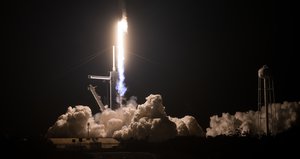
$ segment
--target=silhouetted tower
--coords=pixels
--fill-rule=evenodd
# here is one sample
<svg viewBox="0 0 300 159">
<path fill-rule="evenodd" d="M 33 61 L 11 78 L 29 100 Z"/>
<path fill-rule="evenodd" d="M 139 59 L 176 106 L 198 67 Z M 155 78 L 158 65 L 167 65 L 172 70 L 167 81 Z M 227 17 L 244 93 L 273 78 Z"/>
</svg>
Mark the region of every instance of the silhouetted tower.
<svg viewBox="0 0 300 159">
<path fill-rule="evenodd" d="M 258 70 L 258 112 L 259 110 L 258 117 L 259 126 L 261 126 L 262 122 L 265 121 L 265 132 L 267 136 L 273 131 L 273 127 L 275 120 L 276 119 L 272 116 L 276 115 L 276 110 L 274 106 L 274 110 L 273 112 L 272 103 L 276 103 L 275 102 L 274 85 L 273 80 L 271 76 L 270 70 L 267 65 L 264 65 L 263 67 Z M 262 113 L 262 106 L 265 106 L 265 116 L 263 117 L 261 113 Z M 272 129 L 271 131 L 270 129 L 270 125 Z"/>
</svg>

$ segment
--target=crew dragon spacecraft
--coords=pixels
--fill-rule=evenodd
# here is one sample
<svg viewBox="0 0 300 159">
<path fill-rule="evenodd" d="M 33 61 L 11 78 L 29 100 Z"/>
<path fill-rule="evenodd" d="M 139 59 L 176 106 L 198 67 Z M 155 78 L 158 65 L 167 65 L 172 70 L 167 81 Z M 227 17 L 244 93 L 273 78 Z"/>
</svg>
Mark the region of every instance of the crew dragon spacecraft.
<svg viewBox="0 0 300 159">
<path fill-rule="evenodd" d="M 112 52 L 113 56 L 112 57 L 113 61 L 112 70 L 108 76 L 87 75 L 89 79 L 105 80 L 109 81 L 110 88 L 109 90 L 110 94 L 109 107 L 113 110 L 118 108 L 123 105 L 122 104 L 123 99 L 124 95 L 125 94 L 127 89 L 124 83 L 125 78 L 124 73 L 125 69 L 124 65 L 125 55 L 125 36 L 127 32 L 127 26 L 128 28 L 127 21 L 126 12 L 125 10 L 124 3 L 119 3 L 121 4 L 122 12 L 122 17 L 120 21 L 119 20 L 117 24 L 116 37 L 116 46 L 113 46 Z M 99 106 L 101 111 L 104 111 L 105 107 L 103 105 L 101 101 L 100 96 L 98 96 L 95 90 L 95 86 L 89 85 L 88 89 L 91 91 Z"/>
</svg>

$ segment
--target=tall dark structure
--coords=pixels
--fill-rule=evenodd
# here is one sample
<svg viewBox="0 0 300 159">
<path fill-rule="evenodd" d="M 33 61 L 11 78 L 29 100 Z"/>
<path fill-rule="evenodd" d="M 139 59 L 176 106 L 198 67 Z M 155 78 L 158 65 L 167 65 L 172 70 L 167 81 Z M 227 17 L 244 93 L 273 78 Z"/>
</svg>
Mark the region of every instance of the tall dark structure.
<svg viewBox="0 0 300 159">
<path fill-rule="evenodd" d="M 265 127 L 264 133 L 265 132 L 267 136 L 271 133 L 273 133 L 276 117 L 275 119 L 276 113 L 276 107 L 272 108 L 272 103 L 276 103 L 275 102 L 274 85 L 270 70 L 268 66 L 264 65 L 263 67 L 258 70 L 258 112 L 259 110 L 258 117 L 258 125 L 261 127 L 261 124 L 266 124 L 262 127 Z M 265 106 L 265 114 L 263 114 L 262 107 L 263 106 Z"/>
</svg>

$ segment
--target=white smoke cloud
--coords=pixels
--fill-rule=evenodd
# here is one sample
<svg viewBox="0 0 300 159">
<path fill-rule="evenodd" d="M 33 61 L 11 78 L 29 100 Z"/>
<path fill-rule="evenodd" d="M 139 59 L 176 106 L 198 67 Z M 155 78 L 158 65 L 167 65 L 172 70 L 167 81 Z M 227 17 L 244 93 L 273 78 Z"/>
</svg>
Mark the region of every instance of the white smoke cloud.
<svg viewBox="0 0 300 159">
<path fill-rule="evenodd" d="M 205 136 L 205 134 L 203 130 L 200 126 L 196 120 L 193 116 L 185 116 L 185 117 L 181 119 L 184 122 L 188 129 L 189 133 L 189 135 L 194 136 Z"/>
<path fill-rule="evenodd" d="M 103 113 L 98 113 L 93 116 L 91 110 L 88 106 L 81 106 L 69 107 L 66 113 L 60 116 L 54 125 L 50 127 L 47 133 L 47 137 L 87 137 L 88 134 L 91 137 L 110 137 L 126 139 L 134 138 L 135 139 L 145 139 L 152 142 L 162 141 L 178 136 L 186 136 L 190 135 L 195 136 L 204 136 L 205 134 L 195 118 L 191 116 L 186 116 L 182 118 L 175 118 L 168 116 L 165 111 L 165 108 L 162 104 L 162 99 L 161 95 L 152 95 L 152 94 L 146 97 L 146 103 L 139 105 L 137 105 L 135 96 L 128 100 L 126 106 L 116 110 L 106 109 Z"/>
<path fill-rule="evenodd" d="M 169 117 L 170 120 L 176 124 L 177 130 L 177 135 L 180 136 L 190 136 L 188 135 L 195 136 L 205 136 L 205 134 L 203 130 L 199 124 L 198 123 L 196 119 L 192 116 L 187 115 L 187 116 L 184 117 L 180 119 L 179 118 L 175 118 Z"/>
<path fill-rule="evenodd" d="M 165 107 L 162 104 L 162 99 L 160 95 L 152 95 L 152 94 L 146 98 L 147 101 L 143 104 L 138 106 L 132 119 L 130 124 L 126 126 L 126 125 L 120 130 L 115 132 L 113 136 L 113 137 L 120 138 L 126 138 L 124 139 L 132 138 L 143 139 L 147 138 L 150 141 L 159 141 L 174 137 L 178 134 L 177 133 L 176 124 L 170 121 L 167 116 L 165 111 Z"/>
<path fill-rule="evenodd" d="M 249 134 L 254 135 L 263 135 L 266 131 L 265 118 L 265 114 L 266 110 L 264 106 L 260 111 L 236 112 L 235 115 L 231 115 L 228 113 L 223 113 L 220 117 L 216 115 L 210 117 L 210 127 L 206 129 L 206 136 L 210 136 L 214 137 L 220 135 L 245 135 Z M 300 102 L 286 102 L 282 103 L 274 103 L 270 105 L 269 120 L 269 128 L 272 134 L 274 135 L 290 128 L 293 124 L 297 124 L 295 120 L 299 120 L 300 106 Z M 259 121 L 259 115 L 261 119 L 259 123 Z"/>
<path fill-rule="evenodd" d="M 55 124 L 49 129 L 48 134 L 48 135 L 53 136 L 51 135 L 64 137 L 71 136 L 76 136 L 81 137 L 86 136 L 87 124 L 89 120 L 93 125 L 94 121 L 92 117 L 91 110 L 89 107 L 79 105 L 74 108 L 70 107 L 68 107 L 67 112 L 59 117 Z M 94 127 L 92 128 L 98 129 L 98 127 Z"/>
</svg>

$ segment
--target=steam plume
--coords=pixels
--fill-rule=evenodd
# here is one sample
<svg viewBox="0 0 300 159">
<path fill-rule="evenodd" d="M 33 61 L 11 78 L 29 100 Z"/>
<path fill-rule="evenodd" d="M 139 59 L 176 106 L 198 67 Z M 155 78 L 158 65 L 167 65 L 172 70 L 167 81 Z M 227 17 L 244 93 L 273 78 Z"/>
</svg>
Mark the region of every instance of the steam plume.
<svg viewBox="0 0 300 159">
<path fill-rule="evenodd" d="M 146 103 L 139 105 L 137 105 L 135 96 L 133 97 L 127 102 L 127 106 L 116 110 L 112 110 L 108 109 L 101 113 L 98 113 L 93 116 L 90 108 L 86 106 L 81 106 L 69 107 L 66 113 L 60 116 L 53 126 L 48 129 L 47 136 L 50 137 L 87 137 L 87 133 L 92 137 L 110 137 L 126 139 L 134 138 L 135 139 L 145 139 L 152 142 L 156 142 L 166 140 L 178 136 L 186 136 L 190 135 L 197 136 L 204 136 L 204 133 L 202 129 L 195 118 L 191 116 L 186 116 L 182 118 L 175 118 L 168 116 L 162 103 L 162 98 L 160 94 L 154 95 L 152 94 L 146 97 Z"/>
<path fill-rule="evenodd" d="M 231 115 L 228 113 L 223 113 L 220 117 L 216 115 L 210 117 L 210 127 L 206 129 L 206 136 L 212 136 L 214 137 L 218 135 L 245 135 L 249 134 L 254 135 L 260 135 L 265 134 L 266 127 L 264 123 L 265 123 L 265 107 L 263 107 L 261 111 L 236 112 L 235 115 Z M 293 124 L 297 124 L 296 120 L 299 120 L 300 108 L 300 102 L 286 102 L 282 103 L 275 103 L 271 104 L 270 108 L 272 112 L 269 116 L 269 121 L 271 121 L 269 126 L 273 135 L 274 135 L 290 128 Z M 260 115 L 261 120 L 259 123 L 259 116 Z"/>
</svg>

